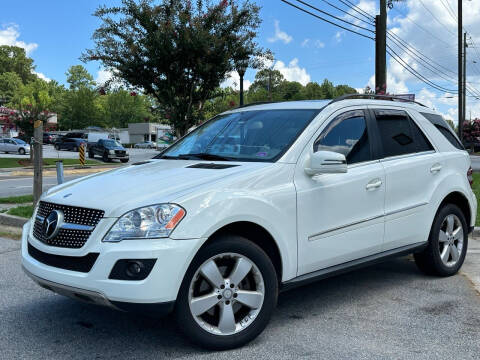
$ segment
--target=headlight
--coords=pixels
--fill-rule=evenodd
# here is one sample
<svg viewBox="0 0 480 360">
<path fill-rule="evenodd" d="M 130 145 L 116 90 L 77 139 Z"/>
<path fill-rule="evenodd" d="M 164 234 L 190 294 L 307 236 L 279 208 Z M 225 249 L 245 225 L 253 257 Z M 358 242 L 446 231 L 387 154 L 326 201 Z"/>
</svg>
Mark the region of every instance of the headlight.
<svg viewBox="0 0 480 360">
<path fill-rule="evenodd" d="M 163 238 L 168 237 L 185 215 L 186 211 L 180 206 L 173 204 L 159 204 L 133 210 L 121 216 L 105 236 L 103 242 L 117 242 L 130 239 L 140 239 Z"/>
<path fill-rule="evenodd" d="M 113 150 L 109 150 L 110 155 L 111 154 L 115 154 L 115 151 Z"/>
</svg>

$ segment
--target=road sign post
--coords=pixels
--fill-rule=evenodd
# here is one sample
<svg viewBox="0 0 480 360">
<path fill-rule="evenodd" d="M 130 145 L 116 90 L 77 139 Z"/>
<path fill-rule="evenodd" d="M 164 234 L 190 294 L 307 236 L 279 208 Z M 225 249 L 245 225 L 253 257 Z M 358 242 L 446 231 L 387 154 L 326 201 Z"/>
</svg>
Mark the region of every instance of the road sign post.
<svg viewBox="0 0 480 360">
<path fill-rule="evenodd" d="M 81 166 L 85 166 L 85 145 L 83 142 L 79 147 L 79 158 L 80 164 Z"/>
</svg>

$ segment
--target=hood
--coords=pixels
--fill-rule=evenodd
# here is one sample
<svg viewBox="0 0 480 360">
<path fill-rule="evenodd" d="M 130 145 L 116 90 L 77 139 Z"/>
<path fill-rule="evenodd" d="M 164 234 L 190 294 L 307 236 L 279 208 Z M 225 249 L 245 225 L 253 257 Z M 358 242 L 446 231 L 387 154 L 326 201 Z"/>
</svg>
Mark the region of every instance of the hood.
<svg viewBox="0 0 480 360">
<path fill-rule="evenodd" d="M 212 162 L 206 161 L 184 160 L 160 160 L 152 159 L 147 162 L 91 175 L 56 186 L 47 191 L 42 200 L 61 204 L 100 209 L 105 210 L 105 217 L 117 217 L 132 209 L 157 203 L 171 202 L 183 195 L 187 194 L 205 186 L 213 186 L 221 180 L 233 179 L 238 175 L 272 165 L 272 163 L 250 162 L 237 163 L 233 162 L 215 162 L 214 165 L 236 165 L 228 168 L 208 168 Z M 197 167 L 188 167 L 193 165 Z"/>
</svg>

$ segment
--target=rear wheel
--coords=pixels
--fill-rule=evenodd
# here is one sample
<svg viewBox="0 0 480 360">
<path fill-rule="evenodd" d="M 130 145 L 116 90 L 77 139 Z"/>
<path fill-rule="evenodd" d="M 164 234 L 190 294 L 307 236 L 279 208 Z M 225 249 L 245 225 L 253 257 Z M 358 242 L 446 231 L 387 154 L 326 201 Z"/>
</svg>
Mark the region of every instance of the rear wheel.
<svg viewBox="0 0 480 360">
<path fill-rule="evenodd" d="M 78 152 L 78 147 L 76 146 L 75 145 L 72 149 L 73 152 Z"/>
<path fill-rule="evenodd" d="M 414 254 L 415 261 L 418 267 L 425 273 L 440 276 L 450 276 L 456 274 L 463 264 L 466 254 L 468 243 L 468 226 L 463 212 L 455 205 L 451 204 L 447 204 L 439 210 L 433 223 L 429 238 L 429 242 L 428 246 L 423 252 Z"/>
<path fill-rule="evenodd" d="M 231 235 L 226 235 L 202 248 L 192 262 L 182 283 L 175 310 L 177 321 L 183 332 L 198 345 L 217 350 L 233 348 L 240 346 L 254 339 L 264 330 L 271 316 L 277 301 L 278 281 L 274 267 L 268 255 L 254 243 L 242 237 Z"/>
</svg>

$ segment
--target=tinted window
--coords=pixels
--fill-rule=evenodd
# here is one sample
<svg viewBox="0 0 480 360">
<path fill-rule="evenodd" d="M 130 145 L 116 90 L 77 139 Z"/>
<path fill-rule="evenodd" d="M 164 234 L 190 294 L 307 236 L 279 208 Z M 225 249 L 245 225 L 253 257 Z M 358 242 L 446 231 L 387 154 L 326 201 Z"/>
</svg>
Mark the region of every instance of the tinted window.
<svg viewBox="0 0 480 360">
<path fill-rule="evenodd" d="M 381 110 L 375 112 L 380 136 L 383 148 L 383 157 L 389 157 L 425 151 L 433 150 L 433 148 L 425 136 L 414 122 L 410 119 L 406 113 L 402 111 Z"/>
<path fill-rule="evenodd" d="M 352 164 L 372 160 L 369 139 L 367 129 L 365 116 L 363 111 L 359 110 L 357 111 L 351 111 L 340 115 L 331 122 L 314 143 L 314 152 L 319 151 L 331 151 L 341 153 L 345 155 L 348 164 Z"/>
<path fill-rule="evenodd" d="M 276 161 L 290 146 L 315 116 L 318 114 L 319 110 L 301 109 L 299 110 L 257 110 L 237 112 L 218 116 L 194 130 L 158 157 L 163 158 L 177 158 L 188 159 L 221 157 L 227 160 L 254 161 Z"/>
<path fill-rule="evenodd" d="M 429 113 L 424 113 L 420 113 L 433 124 L 445 137 L 453 146 L 460 150 L 464 150 L 464 146 L 460 142 L 454 133 L 454 131 L 443 118 L 441 115 Z"/>
</svg>

